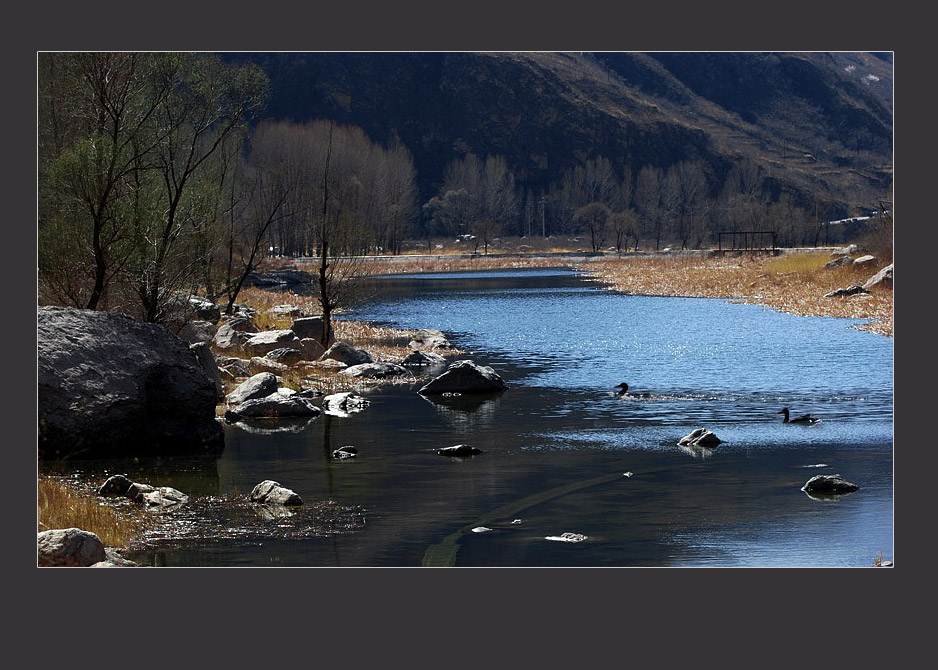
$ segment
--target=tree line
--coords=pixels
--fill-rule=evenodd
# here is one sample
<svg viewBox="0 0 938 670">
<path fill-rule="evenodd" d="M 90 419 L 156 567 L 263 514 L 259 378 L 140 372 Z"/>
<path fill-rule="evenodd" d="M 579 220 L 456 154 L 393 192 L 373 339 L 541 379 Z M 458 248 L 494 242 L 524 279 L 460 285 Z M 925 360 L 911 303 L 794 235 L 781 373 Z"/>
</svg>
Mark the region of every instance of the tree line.
<svg viewBox="0 0 938 670">
<path fill-rule="evenodd" d="M 739 159 L 720 183 L 705 164 L 685 160 L 665 168 L 649 165 L 617 171 L 606 156 L 588 159 L 543 191 L 532 191 L 516 176 L 505 157 L 464 154 L 446 166 L 439 193 L 418 203 L 416 172 L 410 151 L 399 141 L 376 144 L 359 128 L 322 120 L 303 123 L 258 120 L 266 105 L 268 79 L 257 66 L 228 64 L 211 54 L 157 53 L 41 53 L 38 58 L 38 280 L 40 303 L 122 311 L 148 321 L 165 321 L 182 296 L 200 292 L 231 311 L 247 276 L 270 254 L 318 258 L 320 298 L 325 313 L 342 306 L 343 278 L 354 275 L 350 258 L 361 255 L 401 253 L 405 240 L 423 239 L 430 250 L 435 239 L 469 236 L 485 251 L 497 236 L 584 236 L 592 249 L 700 248 L 713 243 L 715 231 L 774 230 L 780 245 L 816 244 L 827 205 L 818 201 L 812 211 L 796 205 L 793 195 L 776 191 L 758 163 Z"/>
<path fill-rule="evenodd" d="M 740 159 L 720 183 L 704 163 L 683 160 L 666 168 L 646 164 L 634 172 L 627 164 L 621 173 L 616 171 L 611 160 L 601 156 L 587 160 L 580 166 L 566 171 L 560 180 L 541 193 L 524 188 L 502 158 L 489 156 L 483 160 L 470 153 L 449 163 L 441 191 L 421 207 L 423 232 L 427 237 L 473 235 L 479 245 L 487 245 L 499 235 L 523 237 L 582 236 L 592 250 L 613 249 L 617 251 L 664 248 L 699 249 L 716 243 L 716 233 L 761 230 L 774 232 L 779 246 L 817 245 L 822 223 L 831 205 L 818 199 L 813 210 L 797 204 L 793 193 L 777 190 L 765 171 L 752 160 Z"/>
<path fill-rule="evenodd" d="M 232 309 L 246 278 L 275 247 L 278 254 L 322 257 L 320 272 L 324 313 L 341 306 L 343 257 L 377 251 L 398 252 L 416 216 L 415 172 L 411 156 L 403 145 L 380 146 L 370 141 L 361 129 L 320 121 L 303 124 L 256 121 L 266 102 L 268 79 L 258 67 L 225 64 L 213 55 L 168 53 L 44 53 L 38 57 L 38 282 L 40 303 L 122 311 L 146 321 L 166 322 L 190 294 L 199 293 Z"/>
</svg>

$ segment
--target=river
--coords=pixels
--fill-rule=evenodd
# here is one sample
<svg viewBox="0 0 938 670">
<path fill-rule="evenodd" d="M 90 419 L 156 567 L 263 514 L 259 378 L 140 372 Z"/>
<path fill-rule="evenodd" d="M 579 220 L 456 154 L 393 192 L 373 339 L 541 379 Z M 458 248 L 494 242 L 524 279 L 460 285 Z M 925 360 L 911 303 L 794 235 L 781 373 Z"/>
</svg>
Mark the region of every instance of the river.
<svg viewBox="0 0 938 670">
<path fill-rule="evenodd" d="M 430 400 L 416 393 L 419 384 L 402 384 L 365 391 L 369 406 L 351 416 L 323 416 L 302 424 L 282 424 L 276 430 L 226 426 L 226 449 L 217 461 L 85 463 L 85 476 L 119 473 L 186 491 L 193 499 L 149 539 L 150 546 L 127 555 L 142 564 L 176 566 L 454 566 L 471 567 L 871 566 L 877 556 L 893 558 L 893 340 L 852 328 L 858 321 L 782 314 L 763 307 L 713 299 L 640 297 L 618 294 L 571 270 L 544 269 L 383 277 L 371 280 L 374 296 L 344 317 L 406 328 L 439 328 L 472 360 L 492 367 L 510 386 L 500 396 Z M 245 494 L 263 479 L 273 479 L 299 493 L 307 504 L 288 513 L 272 515 L 245 502 Z M 800 489 L 813 475 L 836 473 L 861 486 L 857 492 L 832 499 L 814 499 Z M 709 452 L 678 448 L 679 439 L 699 426 L 712 430 L 724 442 Z M 787 405 L 794 414 L 810 412 L 823 420 L 815 426 L 783 425 L 779 410 Z M 471 444 L 483 452 L 464 460 L 440 456 L 436 449 L 457 444 Z M 359 457 L 338 462 L 327 455 L 344 444 L 357 446 Z M 619 398 L 612 391 L 622 380 L 649 397 Z"/>
</svg>

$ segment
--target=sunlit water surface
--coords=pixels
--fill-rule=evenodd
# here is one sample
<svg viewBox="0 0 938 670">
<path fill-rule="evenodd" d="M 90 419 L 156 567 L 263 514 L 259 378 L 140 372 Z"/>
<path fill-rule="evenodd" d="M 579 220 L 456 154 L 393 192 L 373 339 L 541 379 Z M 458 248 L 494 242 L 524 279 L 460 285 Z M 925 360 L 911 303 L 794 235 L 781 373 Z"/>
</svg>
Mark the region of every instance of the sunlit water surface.
<svg viewBox="0 0 938 670">
<path fill-rule="evenodd" d="M 97 482 L 113 471 L 184 490 L 193 497 L 186 510 L 174 511 L 133 558 L 148 565 L 409 566 L 871 566 L 876 557 L 893 555 L 893 340 L 852 328 L 858 321 L 785 315 L 762 307 L 711 299 L 622 296 L 565 269 L 381 277 L 372 281 L 374 297 L 346 316 L 404 328 L 439 328 L 475 362 L 491 366 L 510 386 L 502 395 L 435 402 L 418 395 L 419 382 L 365 391 L 371 405 L 349 417 L 322 416 L 309 422 L 226 426 L 226 449 L 218 461 L 124 462 L 85 463 L 74 467 Z M 307 504 L 290 512 L 256 508 L 245 495 L 263 479 L 273 479 L 299 493 Z M 860 486 L 858 492 L 833 499 L 813 499 L 799 489 L 812 475 L 837 473 Z M 712 429 L 724 442 L 710 452 L 685 451 L 675 443 L 698 426 Z M 785 406 L 823 418 L 816 426 L 784 425 L 777 410 Z M 442 457 L 435 450 L 463 442 L 483 450 L 466 460 Z M 339 462 L 328 455 L 343 444 L 357 446 L 359 458 Z M 649 398 L 618 398 L 611 391 L 622 380 Z M 587 537 L 578 543 L 547 540 L 565 532 Z"/>
</svg>

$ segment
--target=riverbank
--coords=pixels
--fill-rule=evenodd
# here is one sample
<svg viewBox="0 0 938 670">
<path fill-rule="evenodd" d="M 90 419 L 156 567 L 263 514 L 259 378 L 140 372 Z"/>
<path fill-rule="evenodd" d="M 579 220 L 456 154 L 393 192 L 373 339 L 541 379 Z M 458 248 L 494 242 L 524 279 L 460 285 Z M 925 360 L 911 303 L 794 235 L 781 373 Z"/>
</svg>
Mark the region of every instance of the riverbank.
<svg viewBox="0 0 938 670">
<path fill-rule="evenodd" d="M 782 312 L 805 316 L 821 316 L 837 318 L 870 319 L 868 323 L 859 325 L 858 329 L 893 337 L 893 291 L 891 287 L 872 287 L 868 293 L 842 297 L 824 297 L 829 293 L 838 289 L 862 284 L 887 263 L 857 266 L 848 263 L 835 267 L 825 267 L 832 257 L 825 254 L 799 254 L 774 257 L 754 256 L 695 258 L 680 257 L 607 260 L 590 264 L 582 268 L 615 290 L 638 295 L 721 298 L 749 304 L 763 305 Z"/>
<path fill-rule="evenodd" d="M 805 316 L 817 316 L 871 320 L 857 328 L 889 337 L 893 336 L 893 292 L 891 287 L 875 287 L 866 294 L 829 298 L 824 295 L 838 289 L 862 284 L 873 274 L 892 261 L 890 259 L 859 266 L 848 263 L 831 268 L 825 266 L 840 253 L 826 250 L 802 250 L 777 256 L 759 255 L 720 256 L 704 252 L 691 252 L 628 254 L 599 254 L 565 253 L 529 255 L 508 254 L 488 255 L 443 255 L 400 258 L 394 262 L 375 261 L 369 269 L 369 274 L 395 274 L 551 267 L 568 266 L 589 274 L 612 289 L 635 295 L 718 298 L 762 305 L 782 312 Z"/>
</svg>

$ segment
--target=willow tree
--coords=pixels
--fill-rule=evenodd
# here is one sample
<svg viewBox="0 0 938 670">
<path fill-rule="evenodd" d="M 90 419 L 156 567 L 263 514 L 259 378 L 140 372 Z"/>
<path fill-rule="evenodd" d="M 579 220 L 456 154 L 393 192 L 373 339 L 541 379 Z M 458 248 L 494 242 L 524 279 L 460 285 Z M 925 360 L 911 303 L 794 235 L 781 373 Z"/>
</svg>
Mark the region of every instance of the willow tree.
<svg viewBox="0 0 938 670">
<path fill-rule="evenodd" d="M 148 155 L 163 138 L 166 130 L 153 124 L 156 112 L 168 99 L 172 79 L 165 73 L 176 66 L 172 59 L 160 54 L 117 53 L 40 53 L 37 65 L 38 76 L 39 264 L 40 288 L 51 299 L 90 309 L 98 309 L 112 280 L 118 276 L 134 251 L 135 231 L 140 171 L 149 168 Z"/>
<path fill-rule="evenodd" d="M 39 274 L 41 297 L 94 309 L 105 307 L 137 312 L 148 321 L 160 320 L 173 290 L 190 288 L 217 239 L 218 205 L 222 172 L 214 161 L 224 154 L 246 119 L 263 105 L 267 80 L 258 67 L 225 65 L 215 56 L 204 54 L 162 53 L 47 53 L 38 57 L 39 193 Z"/>
</svg>

